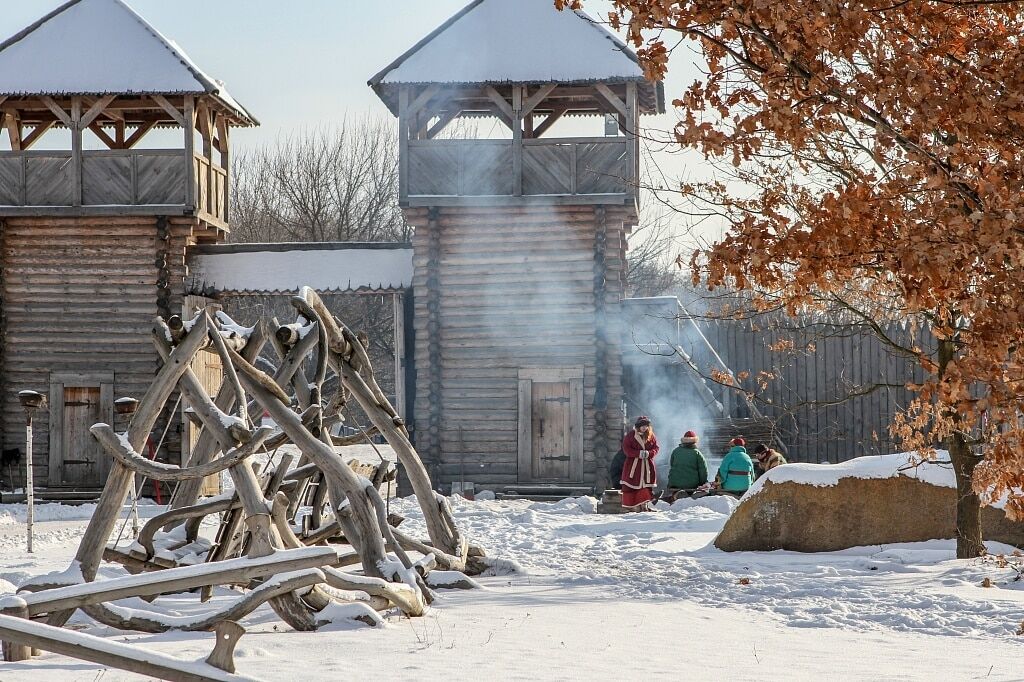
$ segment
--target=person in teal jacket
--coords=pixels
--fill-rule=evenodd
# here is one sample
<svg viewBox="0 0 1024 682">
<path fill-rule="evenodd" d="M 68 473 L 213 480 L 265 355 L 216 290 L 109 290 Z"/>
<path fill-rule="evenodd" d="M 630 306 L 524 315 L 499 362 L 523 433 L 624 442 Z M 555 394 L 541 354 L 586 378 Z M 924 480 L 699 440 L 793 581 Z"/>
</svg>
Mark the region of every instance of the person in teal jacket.
<svg viewBox="0 0 1024 682">
<path fill-rule="evenodd" d="M 730 441 L 731 448 L 723 459 L 718 471 L 719 489 L 725 492 L 736 493 L 745 493 L 754 480 L 754 467 L 752 461 L 746 451 L 744 438 L 738 437 Z"/>
<path fill-rule="evenodd" d="M 668 487 L 670 493 L 680 490 L 694 490 L 705 484 L 708 479 L 707 464 L 703 455 L 697 447 L 698 437 L 694 431 L 687 431 L 681 439 L 679 446 L 675 448 L 671 454 Z"/>
</svg>

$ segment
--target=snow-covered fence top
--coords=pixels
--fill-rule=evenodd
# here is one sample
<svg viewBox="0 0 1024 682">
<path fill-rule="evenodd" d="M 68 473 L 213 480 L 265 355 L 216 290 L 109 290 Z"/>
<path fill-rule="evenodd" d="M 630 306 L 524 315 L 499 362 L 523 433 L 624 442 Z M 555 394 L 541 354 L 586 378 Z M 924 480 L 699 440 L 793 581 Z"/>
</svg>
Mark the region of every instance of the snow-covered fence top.
<svg viewBox="0 0 1024 682">
<path fill-rule="evenodd" d="M 278 243 L 280 244 L 208 245 L 197 247 L 190 252 L 189 263 L 191 274 L 190 290 L 194 293 L 280 293 L 297 292 L 303 285 L 322 291 L 398 291 L 411 286 L 413 270 L 411 245 L 403 243 Z"/>
</svg>

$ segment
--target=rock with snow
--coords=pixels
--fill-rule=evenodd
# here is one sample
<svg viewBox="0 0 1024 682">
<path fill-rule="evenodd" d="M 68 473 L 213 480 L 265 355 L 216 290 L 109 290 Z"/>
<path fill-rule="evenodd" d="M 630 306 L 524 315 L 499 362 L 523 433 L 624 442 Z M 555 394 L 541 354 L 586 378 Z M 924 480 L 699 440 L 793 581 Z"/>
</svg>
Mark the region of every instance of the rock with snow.
<svg viewBox="0 0 1024 682">
<path fill-rule="evenodd" d="M 789 464 L 770 471 L 752 486 L 715 540 L 715 547 L 727 551 L 769 551 L 782 549 L 805 552 L 832 551 L 854 547 L 955 538 L 955 482 L 948 461 L 918 461 L 915 456 L 904 453 L 860 458 L 837 465 Z M 988 540 L 1024 548 L 1024 523 L 1009 521 L 1000 508 L 982 508 L 983 537 Z"/>
</svg>

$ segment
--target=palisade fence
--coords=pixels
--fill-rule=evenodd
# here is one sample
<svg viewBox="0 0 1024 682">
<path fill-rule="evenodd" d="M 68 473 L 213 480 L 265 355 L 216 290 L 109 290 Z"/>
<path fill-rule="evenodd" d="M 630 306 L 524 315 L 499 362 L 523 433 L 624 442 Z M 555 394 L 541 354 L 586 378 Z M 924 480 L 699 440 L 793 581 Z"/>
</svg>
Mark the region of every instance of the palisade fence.
<svg viewBox="0 0 1024 682">
<path fill-rule="evenodd" d="M 899 451 L 901 445 L 890 436 L 889 427 L 895 415 L 908 405 L 914 396 L 903 387 L 910 381 L 923 381 L 923 372 L 913 359 L 890 348 L 875 334 L 861 326 L 809 322 L 778 315 L 762 315 L 750 320 L 720 320 L 693 318 L 709 342 L 733 373 L 749 372 L 750 377 L 742 385 L 751 387 L 759 397 L 755 404 L 765 417 L 774 419 L 791 461 L 836 463 L 863 455 L 876 455 Z M 703 374 L 713 365 L 710 350 L 688 322 L 683 321 L 683 347 Z M 882 328 L 890 338 L 903 346 L 933 347 L 930 332 L 891 322 Z M 764 389 L 759 388 L 755 379 L 761 371 L 773 375 Z M 738 416 L 749 416 L 744 400 L 736 400 Z"/>
</svg>

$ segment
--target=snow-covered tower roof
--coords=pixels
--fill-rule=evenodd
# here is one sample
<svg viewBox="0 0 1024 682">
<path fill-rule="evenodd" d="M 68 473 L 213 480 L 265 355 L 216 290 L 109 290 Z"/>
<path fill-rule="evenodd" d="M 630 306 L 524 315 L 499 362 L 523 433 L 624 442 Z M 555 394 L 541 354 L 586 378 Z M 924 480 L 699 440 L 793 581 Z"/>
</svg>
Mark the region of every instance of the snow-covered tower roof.
<svg viewBox="0 0 1024 682">
<path fill-rule="evenodd" d="M 618 38 L 582 11 L 558 11 L 551 0 L 474 0 L 370 80 L 369 84 L 394 113 L 398 113 L 397 93 L 399 86 L 423 84 L 471 85 L 532 84 L 582 85 L 637 82 L 641 113 L 664 112 L 663 84 L 646 81 L 635 54 Z"/>
<path fill-rule="evenodd" d="M 52 96 L 157 95 L 193 95 L 210 97 L 232 118 L 235 125 L 256 125 L 255 119 L 231 97 L 222 84 L 206 74 L 172 41 L 165 37 L 121 0 L 70 0 L 23 30 L 0 44 L 0 97 Z"/>
</svg>

